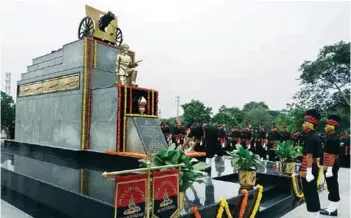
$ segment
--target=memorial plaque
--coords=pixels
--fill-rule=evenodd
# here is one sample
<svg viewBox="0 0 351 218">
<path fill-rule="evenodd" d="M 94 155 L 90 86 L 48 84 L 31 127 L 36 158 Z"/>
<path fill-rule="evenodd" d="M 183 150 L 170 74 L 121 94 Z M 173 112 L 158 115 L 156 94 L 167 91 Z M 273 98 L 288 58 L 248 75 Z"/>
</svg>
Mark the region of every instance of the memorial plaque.
<svg viewBox="0 0 351 218">
<path fill-rule="evenodd" d="M 165 149 L 167 148 L 167 144 L 165 140 L 164 136 L 159 125 L 157 121 L 158 120 L 154 118 L 134 117 L 134 121 L 140 136 L 142 142 L 144 146 L 147 151 L 154 152 Z"/>
</svg>

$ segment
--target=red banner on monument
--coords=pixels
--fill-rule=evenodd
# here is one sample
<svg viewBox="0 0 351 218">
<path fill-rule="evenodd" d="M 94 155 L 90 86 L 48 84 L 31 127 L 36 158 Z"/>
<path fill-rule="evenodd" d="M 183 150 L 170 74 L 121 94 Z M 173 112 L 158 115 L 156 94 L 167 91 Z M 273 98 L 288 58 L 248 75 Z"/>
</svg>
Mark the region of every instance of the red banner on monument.
<svg viewBox="0 0 351 218">
<path fill-rule="evenodd" d="M 179 210 L 179 170 L 166 170 L 168 171 L 153 172 L 153 207 L 152 211 L 153 213 L 153 217 L 160 218 L 167 217 L 171 218 L 176 216 Z"/>
<path fill-rule="evenodd" d="M 115 217 L 120 218 L 138 218 L 138 217 L 142 218 L 146 216 L 145 212 L 147 187 L 147 174 L 140 175 L 120 176 L 115 177 L 116 186 L 115 199 Z"/>
</svg>

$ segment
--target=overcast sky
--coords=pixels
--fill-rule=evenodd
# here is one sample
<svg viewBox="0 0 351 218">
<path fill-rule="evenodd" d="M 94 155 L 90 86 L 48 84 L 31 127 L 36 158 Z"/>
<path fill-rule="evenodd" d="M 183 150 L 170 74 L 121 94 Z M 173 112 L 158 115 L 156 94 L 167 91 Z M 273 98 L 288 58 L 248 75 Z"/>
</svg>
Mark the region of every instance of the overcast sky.
<svg viewBox="0 0 351 218">
<path fill-rule="evenodd" d="M 272 109 L 283 109 L 298 89 L 298 68 L 303 61 L 315 58 L 320 48 L 328 44 L 332 44 L 341 40 L 350 41 L 350 2 L 259 1 L 217 0 L 104 0 L 38 1 L 30 0 L 22 1 L 6 0 L 0 2 L 1 30 L 1 76 L 6 72 L 12 72 L 12 95 L 15 95 L 16 81 L 20 79 L 20 74 L 25 72 L 32 59 L 60 48 L 65 44 L 77 39 L 78 24 L 85 15 L 85 3 L 104 11 L 111 10 L 119 18 L 119 25 L 123 32 L 125 41 L 137 55 L 137 59 L 143 59 L 138 72 L 138 82 L 140 86 L 160 90 L 160 107 L 163 117 L 176 116 L 175 96 L 180 96 L 181 103 L 189 102 L 192 98 L 200 100 L 216 111 L 222 105 L 242 107 L 248 101 L 263 101 Z"/>
</svg>

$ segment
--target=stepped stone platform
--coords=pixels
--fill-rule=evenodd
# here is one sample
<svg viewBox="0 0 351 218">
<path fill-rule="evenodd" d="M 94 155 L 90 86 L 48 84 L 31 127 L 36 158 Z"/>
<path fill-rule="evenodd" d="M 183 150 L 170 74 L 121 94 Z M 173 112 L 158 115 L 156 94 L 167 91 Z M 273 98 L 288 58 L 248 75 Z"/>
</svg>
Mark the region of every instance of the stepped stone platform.
<svg viewBox="0 0 351 218">
<path fill-rule="evenodd" d="M 69 149 L 56 148 L 16 142 L 6 140 L 1 150 L 1 177 L 2 199 L 14 205 L 34 217 L 114 217 L 114 194 L 115 186 L 114 181 L 104 179 L 101 175 L 103 171 L 114 171 L 138 168 L 139 164 L 136 158 L 111 155 L 86 150 L 76 151 Z M 219 206 L 221 196 L 226 199 L 230 207 L 231 213 L 236 216 L 239 212 L 242 199 L 237 171 L 230 165 L 230 157 L 216 157 L 209 173 L 210 177 L 202 184 L 196 183 L 186 191 L 184 208 L 181 212 L 181 217 L 194 217 L 190 210 L 191 206 L 197 206 L 203 217 L 215 217 Z M 295 199 L 291 193 L 290 177 L 279 174 L 276 170 L 273 163 L 268 163 L 258 171 L 257 184 L 261 184 L 264 188 L 263 197 L 259 211 L 256 217 L 279 217 L 296 207 Z M 254 190 L 249 191 L 248 208 L 252 208 L 258 193 Z M 245 217 L 250 216 L 246 213 Z"/>
</svg>

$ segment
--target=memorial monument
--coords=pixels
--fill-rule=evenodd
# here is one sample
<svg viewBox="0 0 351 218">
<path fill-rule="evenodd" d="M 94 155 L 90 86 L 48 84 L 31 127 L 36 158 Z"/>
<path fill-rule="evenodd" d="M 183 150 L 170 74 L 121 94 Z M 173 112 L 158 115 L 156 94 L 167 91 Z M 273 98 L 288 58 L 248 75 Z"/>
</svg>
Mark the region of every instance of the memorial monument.
<svg viewBox="0 0 351 218">
<path fill-rule="evenodd" d="M 78 32 L 78 40 L 65 45 L 61 48 L 34 59 L 17 84 L 16 123 L 15 140 L 6 140 L 2 147 L 1 178 L 2 198 L 34 217 L 79 217 L 88 218 L 116 216 L 116 207 L 139 214 L 139 210 L 149 205 L 138 206 L 143 199 L 142 195 L 133 195 L 133 200 L 115 204 L 115 193 L 118 189 L 115 181 L 105 180 L 101 173 L 107 171 L 127 172 L 140 167 L 138 158 L 168 147 L 158 124 L 158 90 L 140 87 L 137 79 L 138 63 L 135 52 L 130 50 L 128 45 L 123 43 L 122 31 L 118 26 L 117 17 L 111 12 L 104 13 L 86 5 L 86 15 L 80 22 Z M 195 217 L 222 217 L 223 212 L 231 217 L 278 217 L 290 210 L 299 203 L 303 196 L 294 177 L 282 174 L 277 169 L 277 164 L 269 162 L 262 168 L 257 169 L 255 189 L 243 191 L 238 180 L 238 171 L 232 166 L 230 157 L 216 157 L 205 184 L 195 183 L 183 193 L 184 204 L 178 214 L 182 217 Z M 179 192 L 168 188 L 154 195 L 160 204 L 154 214 L 162 214 L 169 205 L 183 204 L 179 199 Z M 165 184 L 164 171 L 154 172 L 152 185 Z M 179 179 L 182 174 L 194 179 L 194 172 L 175 173 Z M 179 160 L 179 156 L 161 151 L 167 158 Z M 141 188 L 150 178 L 137 181 Z M 131 182 L 121 183 L 124 189 L 129 189 Z M 182 180 L 174 179 L 173 184 L 180 184 Z M 152 168 L 149 163 L 148 172 Z"/>
<path fill-rule="evenodd" d="M 33 64 L 27 67 L 27 72 L 21 75 L 21 79 L 18 83 L 18 91 L 16 111 L 16 141 L 35 144 L 46 145 L 71 149 L 89 149 L 102 152 L 110 151 L 140 153 L 144 154 L 149 151 L 164 149 L 167 145 L 157 122 L 158 114 L 158 91 L 151 89 L 136 86 L 136 71 L 135 52 L 129 50 L 129 46 L 121 42 L 121 30 L 117 27 L 117 18 L 110 12 L 104 13 L 86 5 L 87 16 L 81 22 L 79 29 L 79 40 L 65 45 L 61 48 L 48 54 L 33 59 Z M 144 108 L 140 107 L 140 99 L 143 99 Z"/>
</svg>

